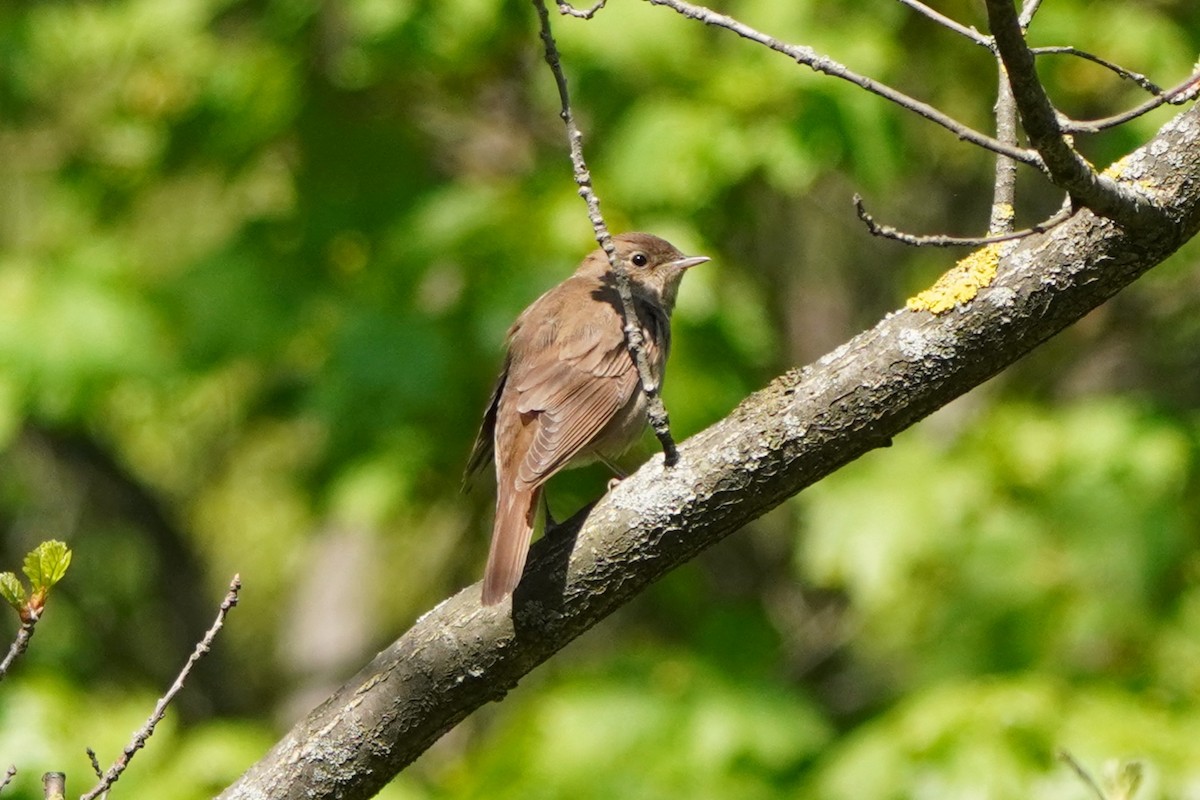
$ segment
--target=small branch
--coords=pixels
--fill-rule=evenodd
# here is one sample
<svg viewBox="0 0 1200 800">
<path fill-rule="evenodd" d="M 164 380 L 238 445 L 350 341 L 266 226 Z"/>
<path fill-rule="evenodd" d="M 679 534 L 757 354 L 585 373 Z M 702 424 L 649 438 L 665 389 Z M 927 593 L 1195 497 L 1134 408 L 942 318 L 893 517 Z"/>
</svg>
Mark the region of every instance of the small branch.
<svg viewBox="0 0 1200 800">
<path fill-rule="evenodd" d="M 1042 0 L 1028 0 L 1028 2 L 1023 3 L 1022 10 L 1019 18 L 1019 22 L 1022 30 L 1027 30 L 1032 22 L 1033 18 L 1037 12 L 1041 4 Z"/>
<path fill-rule="evenodd" d="M 897 0 L 902 4 L 914 10 L 940 25 L 993 52 L 994 46 L 991 37 L 980 33 L 974 28 L 963 25 L 933 9 L 918 0 Z"/>
<path fill-rule="evenodd" d="M 212 643 L 224 624 L 226 616 L 237 603 L 241 586 L 240 575 L 235 575 L 231 581 L 228 591 L 218 611 L 215 621 L 198 644 L 169 689 L 158 701 L 154 710 L 147 721 L 125 748 L 122 754 L 94 788 L 82 796 L 80 800 L 92 800 L 109 789 L 120 777 L 136 752 L 144 747 L 157 725 L 164 717 L 169 704 L 183 687 L 184 682 L 197 662 L 210 651 Z M 93 765 L 97 763 L 93 755 Z"/>
<path fill-rule="evenodd" d="M 1098 800 L 1108 800 L 1104 791 L 1086 769 L 1066 750 L 1059 750 L 1057 754 L 1058 758 L 1069 766 L 1093 793 Z"/>
<path fill-rule="evenodd" d="M 59 772 L 45 772 L 42 777 L 44 800 L 65 800 L 66 794 L 66 774 Z"/>
<path fill-rule="evenodd" d="M 11 765 L 7 770 L 2 780 L 0 780 L 0 792 L 11 783 L 17 772 L 15 765 Z"/>
<path fill-rule="evenodd" d="M 89 758 L 95 776 L 99 779 L 103 779 L 104 776 L 103 771 L 98 761 L 98 758 L 94 750 L 90 747 L 86 747 L 85 751 Z"/>
<path fill-rule="evenodd" d="M 861 196 L 856 194 L 853 199 L 858 217 L 866 226 L 872 235 L 893 240 L 908 245 L 918 247 L 954 247 L 959 246 L 976 247 L 1021 239 L 1033 235 L 1045 232 L 1065 222 L 1073 213 L 1069 207 L 1061 210 L 1043 222 L 1020 231 L 1011 231 L 983 237 L 955 237 L 943 235 L 914 235 L 877 222 L 865 208 Z"/>
<path fill-rule="evenodd" d="M 34 633 L 35 627 L 41 615 L 29 615 L 27 619 L 23 620 L 17 636 L 4 659 L 0 663 L 0 681 L 2 681 L 13 663 L 25 652 Z"/>
<path fill-rule="evenodd" d="M 990 236 L 1001 236 L 1014 233 L 1015 207 L 1016 162 L 1004 155 L 997 155 L 994 176 L 994 190 L 988 230 Z M 997 138 L 1006 144 L 1015 145 L 1017 138 L 1017 110 L 1003 63 L 997 60 L 998 76 L 997 100 L 994 108 Z"/>
<path fill-rule="evenodd" d="M 1004 144 L 994 138 L 970 128 L 929 105 L 877 81 L 858 74 L 830 58 L 818 54 L 810 47 L 787 44 L 727 16 L 681 0 L 647 0 L 653 5 L 665 6 L 688 18 L 697 20 L 709 25 L 725 28 L 747 39 L 763 45 L 821 73 L 847 81 L 919 115 L 947 129 L 961 139 L 993 152 L 1004 154 L 1017 161 L 1044 171 L 1041 155 L 1033 151 Z"/>
<path fill-rule="evenodd" d="M 582 10 L 574 8 L 570 3 L 565 0 L 558 0 L 557 4 L 560 14 L 583 19 L 590 19 L 601 9 L 606 5 L 607 0 L 598 0 L 590 9 Z"/>
<path fill-rule="evenodd" d="M 545 59 L 553 72 L 561 101 L 560 115 L 566 126 L 571 160 L 575 179 L 580 195 L 585 201 L 597 241 L 606 254 L 616 279 L 616 286 L 622 302 L 622 311 L 625 322 L 624 331 L 629 352 L 636 366 L 642 387 L 647 399 L 647 415 L 649 423 L 662 446 L 666 466 L 674 466 L 678 459 L 677 449 L 669 430 L 669 418 L 661 397 L 661 387 L 653 377 L 649 365 L 642 331 L 639 325 L 627 272 L 616 251 L 599 208 L 599 199 L 592 186 L 591 177 L 582 153 L 582 134 L 573 118 L 565 74 L 562 69 L 559 55 L 550 27 L 550 19 L 544 0 L 533 0 L 540 21 L 540 34 L 545 50 Z"/>
<path fill-rule="evenodd" d="M 1200 70 L 1176 86 L 1125 112 L 1106 118 L 1088 121 L 1067 121 L 1061 126 L 1065 133 L 1077 134 L 1088 134 L 1097 133 L 1126 123 L 1166 104 L 1182 105 L 1195 99 L 1200 91 Z"/>
<path fill-rule="evenodd" d="M 979 46 L 989 50 L 993 49 L 990 35 L 986 36 L 975 29 L 951 19 L 944 14 L 934 10 L 919 0 L 898 0 L 901 5 L 907 6 L 945 28 L 953 31 L 960 36 L 964 36 Z"/>
<path fill-rule="evenodd" d="M 1044 55 L 1069 55 L 1093 62 L 1111 71 L 1122 79 L 1131 81 L 1146 91 L 1156 95 L 1161 95 L 1163 90 L 1143 75 L 1124 68 L 1119 65 L 1088 52 L 1071 46 L 1045 46 L 1029 49 L 1035 56 Z"/>
<path fill-rule="evenodd" d="M 1132 230 L 1158 223 L 1163 219 L 1160 210 L 1146 197 L 1099 174 L 1074 149 L 1063 135 L 1056 113 L 1037 76 L 1032 53 L 1026 45 L 1022 28 L 1011 0 L 986 0 L 989 24 L 1009 79 L 1010 86 L 1027 135 L 1042 159 L 1054 183 L 1067 191 L 1075 202 Z"/>
</svg>

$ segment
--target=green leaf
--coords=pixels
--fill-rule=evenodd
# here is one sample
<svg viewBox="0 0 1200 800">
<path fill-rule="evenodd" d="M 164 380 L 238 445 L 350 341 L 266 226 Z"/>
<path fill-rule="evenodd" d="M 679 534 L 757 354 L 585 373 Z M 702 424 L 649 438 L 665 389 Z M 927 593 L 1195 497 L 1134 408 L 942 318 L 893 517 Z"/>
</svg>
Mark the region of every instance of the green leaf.
<svg viewBox="0 0 1200 800">
<path fill-rule="evenodd" d="M 0 573 L 0 594 L 14 609 L 21 610 L 25 604 L 25 591 L 18 578 L 11 572 Z"/>
<path fill-rule="evenodd" d="M 71 552 L 65 543 L 57 540 L 50 540 L 40 544 L 25 557 L 24 571 L 31 583 L 33 593 L 43 595 L 64 576 L 71 559 Z"/>
</svg>

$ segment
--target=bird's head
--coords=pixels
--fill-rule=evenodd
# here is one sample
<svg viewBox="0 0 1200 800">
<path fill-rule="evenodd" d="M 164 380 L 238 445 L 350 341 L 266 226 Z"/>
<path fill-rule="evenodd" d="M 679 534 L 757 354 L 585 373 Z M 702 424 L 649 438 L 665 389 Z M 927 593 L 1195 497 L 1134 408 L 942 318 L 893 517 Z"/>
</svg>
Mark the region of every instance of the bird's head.
<svg viewBox="0 0 1200 800">
<path fill-rule="evenodd" d="M 662 238 L 646 233 L 623 233 L 612 238 L 616 253 L 623 264 L 630 279 L 634 294 L 661 306 L 666 313 L 670 314 L 674 306 L 679 286 L 684 273 L 690 268 L 710 260 L 706 256 L 686 257 L 674 246 Z M 597 249 L 586 259 L 584 268 L 602 275 L 610 270 L 607 256 L 602 249 Z"/>
</svg>

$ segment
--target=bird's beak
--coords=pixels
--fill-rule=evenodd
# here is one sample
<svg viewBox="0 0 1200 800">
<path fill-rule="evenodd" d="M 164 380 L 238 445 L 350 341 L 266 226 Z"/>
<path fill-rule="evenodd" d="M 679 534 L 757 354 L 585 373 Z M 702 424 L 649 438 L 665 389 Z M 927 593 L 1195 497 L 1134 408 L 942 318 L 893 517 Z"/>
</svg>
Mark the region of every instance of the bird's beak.
<svg viewBox="0 0 1200 800">
<path fill-rule="evenodd" d="M 689 257 L 680 259 L 670 262 L 669 266 L 682 271 L 700 264 L 710 261 L 710 258 L 705 256 L 698 256 L 694 257 Z"/>
</svg>

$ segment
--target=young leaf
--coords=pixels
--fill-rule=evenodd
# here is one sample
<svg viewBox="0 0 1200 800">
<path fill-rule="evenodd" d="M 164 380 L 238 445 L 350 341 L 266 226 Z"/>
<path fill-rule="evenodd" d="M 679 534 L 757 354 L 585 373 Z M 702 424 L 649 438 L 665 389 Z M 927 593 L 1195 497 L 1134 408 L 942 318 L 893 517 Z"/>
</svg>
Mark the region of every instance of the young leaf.
<svg viewBox="0 0 1200 800">
<path fill-rule="evenodd" d="M 0 595 L 15 609 L 19 611 L 25 606 L 25 591 L 18 578 L 11 572 L 0 573 Z"/>
<path fill-rule="evenodd" d="M 24 570 L 30 581 L 33 593 L 44 596 L 52 586 L 62 579 L 70 563 L 71 552 L 65 543 L 57 540 L 50 540 L 40 544 L 25 557 Z"/>
</svg>

